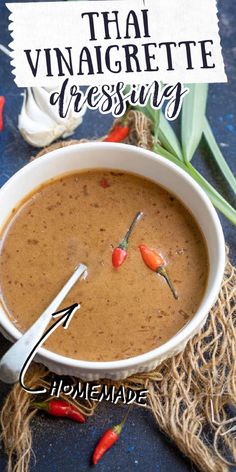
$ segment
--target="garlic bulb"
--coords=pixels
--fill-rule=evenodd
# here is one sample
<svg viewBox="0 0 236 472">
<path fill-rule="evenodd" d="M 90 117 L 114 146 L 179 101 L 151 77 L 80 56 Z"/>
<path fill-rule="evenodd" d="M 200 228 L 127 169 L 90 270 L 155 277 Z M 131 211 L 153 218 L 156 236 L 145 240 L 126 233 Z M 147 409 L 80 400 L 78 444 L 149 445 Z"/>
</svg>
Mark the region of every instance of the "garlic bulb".
<svg viewBox="0 0 236 472">
<path fill-rule="evenodd" d="M 33 146 L 38 147 L 43 147 L 48 145 L 60 137 L 64 138 L 70 136 L 81 123 L 86 109 L 85 106 L 78 114 L 71 109 L 68 116 L 64 119 L 59 117 L 57 108 L 50 105 L 49 99 L 51 92 L 57 88 L 38 88 L 29 88 L 24 92 L 23 105 L 18 120 L 18 127 L 21 134 L 26 141 Z"/>
</svg>

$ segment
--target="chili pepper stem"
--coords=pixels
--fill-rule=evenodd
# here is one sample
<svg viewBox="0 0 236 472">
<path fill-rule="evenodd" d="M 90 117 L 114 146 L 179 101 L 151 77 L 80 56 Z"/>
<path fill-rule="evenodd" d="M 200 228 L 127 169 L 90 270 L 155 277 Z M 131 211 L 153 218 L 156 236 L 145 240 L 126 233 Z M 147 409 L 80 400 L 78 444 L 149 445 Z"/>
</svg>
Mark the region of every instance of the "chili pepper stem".
<svg viewBox="0 0 236 472">
<path fill-rule="evenodd" d="M 158 269 L 157 268 L 157 273 L 164 277 L 175 299 L 178 299 L 178 296 L 174 286 L 170 277 L 165 267 L 164 268 L 163 266 Z"/>
<path fill-rule="evenodd" d="M 49 404 L 46 402 L 34 402 L 30 405 L 33 407 L 39 409 L 48 411 L 49 409 Z"/>
<path fill-rule="evenodd" d="M 118 435 L 120 435 L 125 424 L 128 416 L 130 412 L 130 410 L 131 404 L 129 408 L 128 409 L 128 410 L 123 418 L 119 424 L 113 427 L 113 431 Z"/>
<path fill-rule="evenodd" d="M 126 248 L 130 237 L 135 227 L 138 222 L 142 217 L 143 216 L 143 212 L 139 211 L 135 216 L 128 230 L 119 247 Z"/>
<path fill-rule="evenodd" d="M 124 262 L 127 256 L 128 244 L 129 239 L 134 228 L 143 215 L 143 212 L 138 212 L 135 216 L 128 230 L 123 238 L 117 247 L 114 248 L 112 254 L 112 264 L 115 269 L 118 269 Z"/>
</svg>

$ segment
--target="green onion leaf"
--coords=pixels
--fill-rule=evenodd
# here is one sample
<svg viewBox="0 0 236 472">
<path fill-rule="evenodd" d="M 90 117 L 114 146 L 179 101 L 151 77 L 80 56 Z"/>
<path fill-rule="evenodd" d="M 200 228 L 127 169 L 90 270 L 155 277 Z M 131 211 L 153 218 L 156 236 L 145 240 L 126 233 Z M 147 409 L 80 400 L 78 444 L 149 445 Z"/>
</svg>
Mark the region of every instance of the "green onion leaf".
<svg viewBox="0 0 236 472">
<path fill-rule="evenodd" d="M 160 117 L 159 132 L 158 136 L 161 143 L 167 151 L 168 151 L 179 159 L 183 161 L 183 159 L 181 147 L 178 139 L 172 127 L 169 122 L 165 117 L 163 113 L 161 111 Z"/>
<path fill-rule="evenodd" d="M 207 119 L 208 118 L 205 118 L 203 131 L 204 137 L 210 150 L 211 150 L 212 154 L 222 173 L 234 192 L 235 194 L 236 192 L 236 180 L 225 159 L 216 141 L 210 125 Z"/>
<path fill-rule="evenodd" d="M 192 177 L 197 181 L 202 188 L 208 195 L 214 206 L 235 225 L 236 225 L 236 210 L 217 192 L 214 187 L 210 185 L 206 179 L 191 165 L 190 165 L 189 169 L 191 172 Z"/>
<path fill-rule="evenodd" d="M 166 158 L 180 167 L 184 170 L 186 170 L 186 165 L 174 155 L 168 151 L 158 143 L 155 143 L 153 149 L 153 151 L 162 156 Z"/>
<path fill-rule="evenodd" d="M 203 131 L 206 107 L 208 90 L 208 84 L 186 84 L 189 89 L 189 93 L 185 97 L 183 101 L 181 117 L 181 137 L 183 154 L 184 160 L 186 163 L 190 162 L 198 146 L 202 136 Z"/>
<path fill-rule="evenodd" d="M 207 194 L 214 206 L 230 221 L 236 226 L 236 210 L 216 191 L 214 187 L 210 185 L 194 167 L 190 164 L 187 165 L 174 156 L 159 145 L 159 144 L 155 144 L 153 149 L 155 152 L 171 161 L 188 173 L 201 187 Z"/>
</svg>

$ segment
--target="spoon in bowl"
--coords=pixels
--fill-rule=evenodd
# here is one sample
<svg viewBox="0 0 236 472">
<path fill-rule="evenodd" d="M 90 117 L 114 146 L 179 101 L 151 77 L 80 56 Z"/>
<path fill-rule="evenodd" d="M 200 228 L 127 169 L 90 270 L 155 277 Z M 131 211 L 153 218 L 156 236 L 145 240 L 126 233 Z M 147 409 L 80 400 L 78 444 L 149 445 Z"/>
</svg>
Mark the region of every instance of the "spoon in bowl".
<svg viewBox="0 0 236 472">
<path fill-rule="evenodd" d="M 53 314 L 74 285 L 86 271 L 88 267 L 83 264 L 79 264 L 79 265 L 64 286 L 41 315 L 35 322 L 13 345 L 2 358 L 0 362 L 0 380 L 6 383 L 15 383 L 19 380 L 20 374 L 25 362 L 32 351 L 41 338 L 45 330 L 52 319 Z M 77 308 L 80 308 L 79 304 Z"/>
</svg>

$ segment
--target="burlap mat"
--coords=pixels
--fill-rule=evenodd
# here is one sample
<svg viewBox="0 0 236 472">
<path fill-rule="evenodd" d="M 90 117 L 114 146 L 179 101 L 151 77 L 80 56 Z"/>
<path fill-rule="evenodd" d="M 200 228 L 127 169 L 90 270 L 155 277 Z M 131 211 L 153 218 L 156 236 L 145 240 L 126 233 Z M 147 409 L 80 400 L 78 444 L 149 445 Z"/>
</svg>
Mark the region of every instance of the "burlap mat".
<svg viewBox="0 0 236 472">
<path fill-rule="evenodd" d="M 202 472 L 226 472 L 230 470 L 230 465 L 236 463 L 236 418 L 235 413 L 236 391 L 236 268 L 227 260 L 223 282 L 217 302 L 212 309 L 202 330 L 189 342 L 182 353 L 165 361 L 151 373 L 138 374 L 120 382 L 108 382 L 133 388 L 145 388 L 149 390 L 147 407 L 153 414 L 160 429 L 170 437 L 181 451 L 193 461 Z M 27 393 L 17 384 L 13 388 L 7 398 L 1 412 L 2 439 L 8 458 L 8 472 L 28 472 L 32 437 L 29 423 L 37 411 L 31 408 L 31 402 L 36 398 Z M 140 112 L 129 112 L 129 123 L 131 131 L 128 142 L 146 148 L 152 148 L 151 123 Z M 34 363 L 28 373 L 28 384 L 32 387 L 43 385 L 49 386 L 50 374 L 43 366 Z M 93 415 L 97 402 L 81 402 L 70 400 L 74 404 L 86 415 Z M 54 144 L 40 152 L 37 157 L 53 149 L 67 145 L 71 145 L 79 141 L 65 141 Z"/>
</svg>

